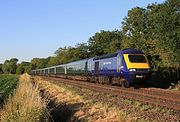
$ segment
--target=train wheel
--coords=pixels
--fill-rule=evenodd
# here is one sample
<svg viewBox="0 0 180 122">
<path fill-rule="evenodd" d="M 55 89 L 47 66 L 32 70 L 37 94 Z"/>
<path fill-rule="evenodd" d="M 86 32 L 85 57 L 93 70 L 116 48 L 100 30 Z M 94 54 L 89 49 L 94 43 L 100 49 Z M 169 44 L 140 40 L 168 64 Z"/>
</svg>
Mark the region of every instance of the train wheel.
<svg viewBox="0 0 180 122">
<path fill-rule="evenodd" d="M 128 82 L 129 81 L 123 80 L 122 87 L 129 88 L 130 86 Z"/>
<path fill-rule="evenodd" d="M 135 84 L 134 87 L 136 89 L 138 89 L 140 86 L 141 85 Z"/>
<path fill-rule="evenodd" d="M 113 78 L 107 77 L 106 82 L 107 80 L 107 85 L 110 85 L 111 83 L 111 79 Z"/>
</svg>

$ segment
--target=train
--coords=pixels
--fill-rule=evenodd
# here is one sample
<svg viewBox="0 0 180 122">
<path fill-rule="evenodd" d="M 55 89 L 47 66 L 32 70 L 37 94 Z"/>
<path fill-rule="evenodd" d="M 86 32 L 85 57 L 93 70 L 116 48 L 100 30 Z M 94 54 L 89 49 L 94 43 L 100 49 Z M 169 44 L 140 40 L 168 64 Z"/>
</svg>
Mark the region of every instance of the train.
<svg viewBox="0 0 180 122">
<path fill-rule="evenodd" d="M 146 56 L 145 55 L 142 51 L 131 48 L 126 48 L 128 49 L 118 50 L 117 52 L 109 54 L 81 60 L 59 65 L 41 69 L 33 70 L 31 72 L 32 75 L 43 75 L 52 76 L 70 79 L 85 81 L 90 82 L 94 82 L 104 84 L 111 84 L 111 85 L 115 84 L 124 87 L 128 87 L 144 83 L 150 76 L 151 74 L 151 68 L 148 61 Z"/>
</svg>

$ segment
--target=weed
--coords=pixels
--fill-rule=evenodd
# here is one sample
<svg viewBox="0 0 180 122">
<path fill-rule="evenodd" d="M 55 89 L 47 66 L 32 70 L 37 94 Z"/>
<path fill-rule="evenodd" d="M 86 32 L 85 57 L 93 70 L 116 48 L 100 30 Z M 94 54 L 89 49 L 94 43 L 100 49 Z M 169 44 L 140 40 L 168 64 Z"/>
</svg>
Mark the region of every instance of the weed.
<svg viewBox="0 0 180 122">
<path fill-rule="evenodd" d="M 119 110 L 118 117 L 120 122 L 125 122 L 125 121 L 127 117 L 128 116 L 124 113 L 126 112 L 120 111 Z"/>
<path fill-rule="evenodd" d="M 16 91 L 14 91 L 13 96 L 10 96 L 3 108 L 0 120 L 2 122 L 15 122 L 13 121 L 20 122 L 31 122 L 44 121 L 48 121 L 48 114 L 46 110 L 46 102 L 42 100 L 40 96 L 39 97 L 39 92 L 37 88 L 34 88 L 30 82 L 30 76 L 26 74 L 20 77 L 20 81 L 18 86 L 17 87 Z"/>
<path fill-rule="evenodd" d="M 171 87 L 170 85 L 169 89 L 175 91 L 180 91 L 180 82 L 179 80 L 177 84 L 171 83 Z"/>
<path fill-rule="evenodd" d="M 154 106 L 150 105 L 143 104 L 141 108 L 139 109 L 142 111 L 146 111 L 153 108 L 153 107 Z"/>
</svg>

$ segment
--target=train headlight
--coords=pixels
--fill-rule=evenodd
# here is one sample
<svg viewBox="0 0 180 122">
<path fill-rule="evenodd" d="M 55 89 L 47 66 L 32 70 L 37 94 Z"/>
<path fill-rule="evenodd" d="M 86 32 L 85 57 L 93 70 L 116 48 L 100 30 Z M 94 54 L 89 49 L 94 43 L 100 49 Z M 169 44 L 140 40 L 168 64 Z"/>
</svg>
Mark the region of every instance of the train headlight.
<svg viewBox="0 0 180 122">
<path fill-rule="evenodd" d="M 130 68 L 129 71 L 134 72 L 132 71 L 136 71 L 136 69 L 132 68 Z"/>
</svg>

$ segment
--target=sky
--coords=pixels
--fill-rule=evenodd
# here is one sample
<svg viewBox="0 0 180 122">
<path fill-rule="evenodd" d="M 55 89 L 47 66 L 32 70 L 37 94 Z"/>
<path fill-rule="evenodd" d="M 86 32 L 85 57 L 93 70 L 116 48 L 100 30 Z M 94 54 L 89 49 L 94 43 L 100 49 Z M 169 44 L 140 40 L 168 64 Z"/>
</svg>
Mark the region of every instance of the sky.
<svg viewBox="0 0 180 122">
<path fill-rule="evenodd" d="M 0 63 L 5 63 L 3 62 L 7 59 L 15 58 L 19 59 L 19 62 L 24 61 L 29 61 L 36 57 L 41 58 L 45 58 L 49 56 L 53 56 L 55 51 L 60 47 L 69 46 L 74 46 L 78 43 L 87 42 L 90 37 L 101 30 L 112 30 L 121 28 L 121 23 L 126 15 L 127 16 L 128 11 L 134 7 L 145 7 L 149 4 L 157 2 L 158 3 L 164 2 L 164 0 L 0 0 Z"/>
</svg>

